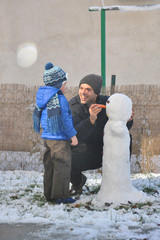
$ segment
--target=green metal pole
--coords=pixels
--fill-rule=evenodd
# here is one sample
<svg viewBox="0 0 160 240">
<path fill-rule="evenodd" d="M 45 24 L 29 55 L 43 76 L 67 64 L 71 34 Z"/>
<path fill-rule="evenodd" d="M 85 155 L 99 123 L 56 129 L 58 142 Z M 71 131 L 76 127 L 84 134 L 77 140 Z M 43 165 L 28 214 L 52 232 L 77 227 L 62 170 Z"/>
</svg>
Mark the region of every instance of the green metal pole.
<svg viewBox="0 0 160 240">
<path fill-rule="evenodd" d="M 116 79 L 116 75 L 112 75 L 111 78 L 111 95 L 115 93 L 115 87 Z"/>
<path fill-rule="evenodd" d="M 106 85 L 106 56 L 105 52 L 106 54 L 105 41 L 105 10 L 102 9 L 101 12 L 101 74 L 103 81 L 103 86 L 105 89 Z"/>
</svg>

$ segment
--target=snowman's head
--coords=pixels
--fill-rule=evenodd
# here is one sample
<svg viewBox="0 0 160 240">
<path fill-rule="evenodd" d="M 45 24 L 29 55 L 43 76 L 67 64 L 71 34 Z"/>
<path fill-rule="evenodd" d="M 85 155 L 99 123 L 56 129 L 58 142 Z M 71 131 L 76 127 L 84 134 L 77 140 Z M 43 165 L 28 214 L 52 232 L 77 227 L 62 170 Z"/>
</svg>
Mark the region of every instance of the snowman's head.
<svg viewBox="0 0 160 240">
<path fill-rule="evenodd" d="M 127 96 L 123 94 L 118 93 L 114 93 L 116 94 L 111 95 L 108 100 L 106 104 L 106 111 L 109 118 L 109 119 L 113 120 L 122 121 L 126 121 L 126 122 L 130 119 L 132 112 L 132 103 L 131 99 Z"/>
</svg>

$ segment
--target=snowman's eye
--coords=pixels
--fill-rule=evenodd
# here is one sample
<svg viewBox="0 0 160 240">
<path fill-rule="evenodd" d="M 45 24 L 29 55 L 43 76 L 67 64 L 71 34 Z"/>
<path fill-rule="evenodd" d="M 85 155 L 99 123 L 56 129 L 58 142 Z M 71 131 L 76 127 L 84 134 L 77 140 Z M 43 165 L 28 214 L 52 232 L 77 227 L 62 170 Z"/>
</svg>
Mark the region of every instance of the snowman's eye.
<svg viewBox="0 0 160 240">
<path fill-rule="evenodd" d="M 109 99 L 108 101 L 107 99 L 107 103 L 110 103 Z"/>
</svg>

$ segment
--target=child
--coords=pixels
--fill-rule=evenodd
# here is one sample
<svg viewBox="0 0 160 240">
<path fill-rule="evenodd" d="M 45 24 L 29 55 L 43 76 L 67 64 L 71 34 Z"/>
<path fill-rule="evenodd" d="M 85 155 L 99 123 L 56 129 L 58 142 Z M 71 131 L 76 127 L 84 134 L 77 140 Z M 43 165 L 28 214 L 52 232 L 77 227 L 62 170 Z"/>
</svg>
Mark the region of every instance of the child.
<svg viewBox="0 0 160 240">
<path fill-rule="evenodd" d="M 40 131 L 40 122 L 43 130 L 41 137 L 45 140 L 44 144 L 46 148 L 43 159 L 44 167 L 45 170 L 44 175 L 44 195 L 48 201 L 54 201 L 58 203 L 72 203 L 76 199 L 70 198 L 69 193 L 70 174 L 71 168 L 71 162 L 70 141 L 72 145 L 77 145 L 78 141 L 76 135 L 76 131 L 73 126 L 72 118 L 72 114 L 67 100 L 63 94 L 65 90 L 66 86 L 67 77 L 65 72 L 59 67 L 55 66 L 51 63 L 47 63 L 45 66 L 45 71 L 43 76 L 43 80 L 46 86 L 39 87 L 36 97 L 36 107 L 34 111 L 33 116 L 34 130 L 39 133 Z"/>
</svg>

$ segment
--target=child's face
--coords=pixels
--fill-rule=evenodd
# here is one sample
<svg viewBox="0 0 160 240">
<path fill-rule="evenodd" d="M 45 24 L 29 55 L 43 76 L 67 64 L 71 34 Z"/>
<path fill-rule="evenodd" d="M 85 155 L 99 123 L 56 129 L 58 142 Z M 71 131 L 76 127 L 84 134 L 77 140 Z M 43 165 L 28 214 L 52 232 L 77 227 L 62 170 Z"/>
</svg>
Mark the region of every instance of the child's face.
<svg viewBox="0 0 160 240">
<path fill-rule="evenodd" d="M 62 85 L 63 86 L 59 89 L 64 93 L 66 90 L 66 84 L 68 83 L 64 82 Z"/>
</svg>

